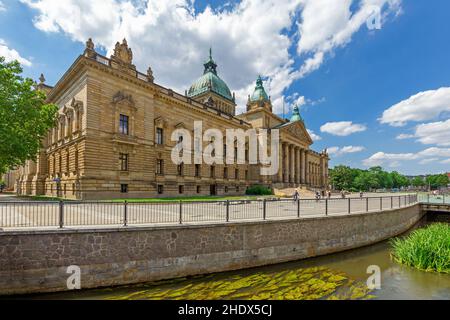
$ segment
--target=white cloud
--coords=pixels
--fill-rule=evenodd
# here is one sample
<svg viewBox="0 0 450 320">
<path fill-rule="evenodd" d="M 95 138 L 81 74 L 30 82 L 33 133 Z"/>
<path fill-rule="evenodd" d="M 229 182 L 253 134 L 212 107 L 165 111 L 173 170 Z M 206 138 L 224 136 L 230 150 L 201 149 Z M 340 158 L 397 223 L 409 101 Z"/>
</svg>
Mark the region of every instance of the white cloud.
<svg viewBox="0 0 450 320">
<path fill-rule="evenodd" d="M 405 100 L 400 102 L 384 111 L 382 117 L 378 120 L 384 124 L 388 124 L 392 126 L 404 126 L 407 122 L 414 121 L 424 121 L 434 119 L 443 114 L 450 112 L 450 87 L 443 87 L 436 90 L 424 91 L 412 96 Z"/>
<path fill-rule="evenodd" d="M 322 140 L 322 137 L 321 137 L 315 133 L 313 132 L 315 131 L 311 130 L 307 129 L 308 132 L 311 138 L 314 142 Z"/>
<path fill-rule="evenodd" d="M 417 137 L 419 142 L 423 144 L 432 144 L 440 146 L 450 146 L 450 119 L 444 121 L 425 124 L 420 124 L 422 125 L 417 126 L 416 130 L 415 137 Z"/>
<path fill-rule="evenodd" d="M 413 134 L 400 134 L 395 138 L 398 140 L 402 140 L 414 138 L 416 136 Z"/>
<path fill-rule="evenodd" d="M 340 122 L 329 122 L 320 127 L 321 132 L 323 132 L 338 136 L 348 136 L 354 133 L 361 132 L 362 132 L 368 129 L 365 125 L 357 124 L 352 123 L 354 122 L 348 121 L 344 121 Z"/>
<path fill-rule="evenodd" d="M 423 165 L 431 163 L 436 162 L 440 159 L 437 158 L 427 158 L 429 159 L 424 159 L 420 161 L 419 160 L 419 164 Z"/>
<path fill-rule="evenodd" d="M 4 59 L 8 62 L 15 60 L 19 61 L 22 65 L 29 67 L 32 66 L 32 62 L 21 56 L 16 50 L 9 48 L 5 40 L 4 40 L 0 38 L 0 56 L 2 56 L 6 58 Z"/>
<path fill-rule="evenodd" d="M 328 150 L 328 154 L 336 156 L 336 157 L 341 156 L 347 154 L 360 152 L 365 150 L 365 148 L 361 146 L 345 146 L 341 148 L 339 147 L 331 147 L 326 150 Z"/>
<path fill-rule="evenodd" d="M 386 164 L 390 166 L 394 165 L 397 166 L 404 161 L 410 161 L 424 159 L 433 159 L 446 158 L 450 157 L 450 148 L 441 148 L 433 147 L 421 151 L 417 153 L 390 153 L 378 152 L 366 159 L 362 161 L 365 166 L 375 166 L 382 165 Z"/>
<path fill-rule="evenodd" d="M 417 141 L 423 144 L 428 144 L 440 146 L 450 146 L 450 119 L 444 121 L 434 122 L 425 124 L 421 124 L 415 127 L 415 134 L 401 134 L 396 137 L 396 139 L 400 140 L 413 138 L 417 138 Z"/>
<path fill-rule="evenodd" d="M 202 73 L 202 63 L 206 58 L 208 49 L 212 44 L 214 57 L 219 66 L 219 74 L 236 94 L 239 111 L 243 111 L 247 97 L 254 90 L 254 82 L 258 74 L 266 76 L 265 86 L 272 99 L 274 110 L 278 114 L 282 111 L 283 93 L 296 80 L 317 69 L 334 50 L 349 43 L 353 34 L 363 26 L 369 14 L 368 7 L 378 4 L 382 9 L 384 19 L 388 14 L 398 12 L 401 0 L 358 0 L 356 5 L 350 0 L 341 1 L 329 0 L 244 0 L 237 4 L 214 10 L 209 7 L 200 12 L 196 12 L 190 0 L 164 0 L 154 1 L 132 0 L 107 0 L 103 1 L 77 0 L 56 1 L 52 0 L 20 0 L 37 11 L 33 25 L 45 32 L 62 32 L 75 41 L 84 42 L 90 37 L 99 45 L 107 49 L 110 53 L 116 41 L 126 37 L 134 52 L 135 62 L 139 69 L 145 71 L 151 64 L 157 82 L 182 92 Z M 291 56 L 288 50 L 297 45 L 297 55 Z M 291 30 L 294 36 L 288 37 L 286 30 Z"/>
<path fill-rule="evenodd" d="M 6 11 L 6 8 L 3 2 L 1 0 L 0 2 L 0 12 Z"/>
</svg>

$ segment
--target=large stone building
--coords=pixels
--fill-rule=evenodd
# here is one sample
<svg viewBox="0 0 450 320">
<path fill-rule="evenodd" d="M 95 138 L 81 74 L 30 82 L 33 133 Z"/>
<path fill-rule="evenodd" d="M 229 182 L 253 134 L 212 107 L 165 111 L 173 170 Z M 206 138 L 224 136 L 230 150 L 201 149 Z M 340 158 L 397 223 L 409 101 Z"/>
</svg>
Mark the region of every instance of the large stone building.
<svg viewBox="0 0 450 320">
<path fill-rule="evenodd" d="M 312 141 L 296 108 L 290 121 L 281 118 L 273 113 L 270 99 L 265 91 L 261 78 L 257 79 L 255 91 L 249 96 L 246 113 L 236 115 L 235 98 L 224 81 L 218 76 L 216 64 L 210 55 L 204 66 L 204 73 L 184 95 L 156 84 L 150 67 L 145 74 L 138 71 L 132 62 L 132 52 L 125 39 L 122 43 L 117 43 L 113 54 L 109 59 L 96 52 L 93 43 L 89 38 L 85 49 L 54 87 L 47 86 L 42 76 L 38 87 L 47 92 L 48 101 L 60 106 L 57 125 L 49 132 L 36 161 L 30 161 L 20 169 L 15 191 L 20 194 L 58 196 L 73 199 L 92 199 L 146 197 L 189 195 L 208 195 L 243 194 L 248 186 L 258 184 L 280 187 L 306 186 L 313 188 L 325 188 L 328 184 L 328 156 L 326 152 L 318 153 L 310 149 Z M 203 128 L 216 128 L 224 131 L 230 128 L 246 130 L 252 128 L 279 129 L 281 140 L 279 154 L 280 167 L 277 174 L 270 176 L 260 176 L 259 165 L 252 164 L 228 165 L 185 164 L 177 165 L 171 161 L 171 152 L 176 142 L 171 141 L 171 134 L 175 129 L 182 128 L 193 131 L 194 121 L 203 121 Z"/>
</svg>

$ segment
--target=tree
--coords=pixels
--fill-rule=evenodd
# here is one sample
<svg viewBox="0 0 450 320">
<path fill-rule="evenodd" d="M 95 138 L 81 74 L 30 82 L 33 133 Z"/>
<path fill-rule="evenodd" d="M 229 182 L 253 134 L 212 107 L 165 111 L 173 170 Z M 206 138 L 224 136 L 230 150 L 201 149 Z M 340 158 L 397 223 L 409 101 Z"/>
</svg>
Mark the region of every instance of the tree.
<svg viewBox="0 0 450 320">
<path fill-rule="evenodd" d="M 28 78 L 21 77 L 22 69 L 19 62 L 15 61 L 7 63 L 4 57 L 0 57 L 0 174 L 5 173 L 8 169 L 16 167 L 24 164 L 26 160 L 35 159 L 41 146 L 41 142 L 48 131 L 56 123 L 57 106 L 45 103 L 46 96 L 42 91 L 36 90 L 34 81 Z"/>
<path fill-rule="evenodd" d="M 421 187 L 426 185 L 425 181 L 420 177 L 417 177 L 413 178 L 411 182 L 414 187 Z"/>
<path fill-rule="evenodd" d="M 330 169 L 330 180 L 335 189 L 340 190 L 349 190 L 352 186 L 353 181 L 354 177 L 354 173 L 350 167 L 344 166 L 338 166 L 333 169 Z"/>
</svg>

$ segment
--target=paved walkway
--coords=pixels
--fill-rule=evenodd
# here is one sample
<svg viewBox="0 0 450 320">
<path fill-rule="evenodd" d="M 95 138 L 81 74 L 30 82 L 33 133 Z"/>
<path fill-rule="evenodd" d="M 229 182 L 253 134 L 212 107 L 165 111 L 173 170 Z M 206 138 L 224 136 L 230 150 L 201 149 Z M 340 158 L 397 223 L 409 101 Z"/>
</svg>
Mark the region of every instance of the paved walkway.
<svg viewBox="0 0 450 320">
<path fill-rule="evenodd" d="M 266 220 L 293 218 L 299 217 L 307 218 L 331 215 L 372 212 L 408 206 L 411 199 L 407 196 L 395 194 L 391 195 L 383 194 L 384 198 L 376 197 L 363 198 L 355 197 L 342 199 L 334 198 L 327 200 L 304 199 L 300 201 L 300 207 L 292 200 L 288 199 L 277 201 L 266 201 L 264 210 L 264 202 L 252 200 L 236 200 L 230 201 L 228 207 L 226 201 L 202 202 L 183 202 L 180 208 L 180 203 L 175 202 L 159 203 L 128 203 L 125 207 L 125 203 L 79 202 L 65 202 L 62 211 L 58 202 L 10 202 L 0 203 L 0 228 L 59 227 L 61 213 L 62 213 L 64 226 L 123 226 L 125 217 L 128 225 L 157 224 L 173 224 L 186 223 L 204 223 L 251 220 L 255 221 L 264 219 L 264 212 Z M 0 199 L 11 199 L 6 196 Z"/>
</svg>

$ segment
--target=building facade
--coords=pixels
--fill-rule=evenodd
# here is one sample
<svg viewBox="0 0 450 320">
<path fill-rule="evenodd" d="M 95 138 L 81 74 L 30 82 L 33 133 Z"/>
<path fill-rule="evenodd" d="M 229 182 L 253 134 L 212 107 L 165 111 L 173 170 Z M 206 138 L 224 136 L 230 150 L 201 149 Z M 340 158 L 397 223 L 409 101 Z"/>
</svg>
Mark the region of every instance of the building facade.
<svg viewBox="0 0 450 320">
<path fill-rule="evenodd" d="M 314 188 L 326 188 L 328 184 L 328 156 L 325 150 L 320 153 L 310 150 L 312 142 L 297 108 L 290 122 L 273 114 L 270 99 L 265 92 L 261 78 L 257 80 L 255 91 L 249 96 L 246 113 L 236 115 L 235 97 L 217 73 L 217 66 L 210 52 L 209 59 L 205 62 L 203 75 L 183 95 L 155 83 L 151 67 L 144 73 L 139 72 L 133 64 L 133 54 L 126 41 L 117 44 L 110 59 L 95 52 L 94 43 L 89 38 L 85 49 L 54 87 L 46 86 L 44 77 L 40 79 L 39 89 L 46 91 L 48 102 L 60 106 L 57 125 L 49 132 L 35 161 L 28 161 L 26 165 L 19 169 L 16 190 L 18 194 L 57 196 L 73 199 L 139 198 L 177 196 L 243 194 L 248 186 L 258 184 L 281 188 L 303 186 Z M 194 132 L 194 121 L 201 121 L 204 129 L 215 128 L 224 132 L 228 129 L 279 129 L 280 134 L 279 167 L 278 173 L 272 176 L 260 176 L 260 165 L 248 163 L 247 151 L 245 164 L 175 164 L 171 159 L 171 151 L 178 141 L 172 141 L 171 136 L 173 131 L 180 128 Z"/>
</svg>

